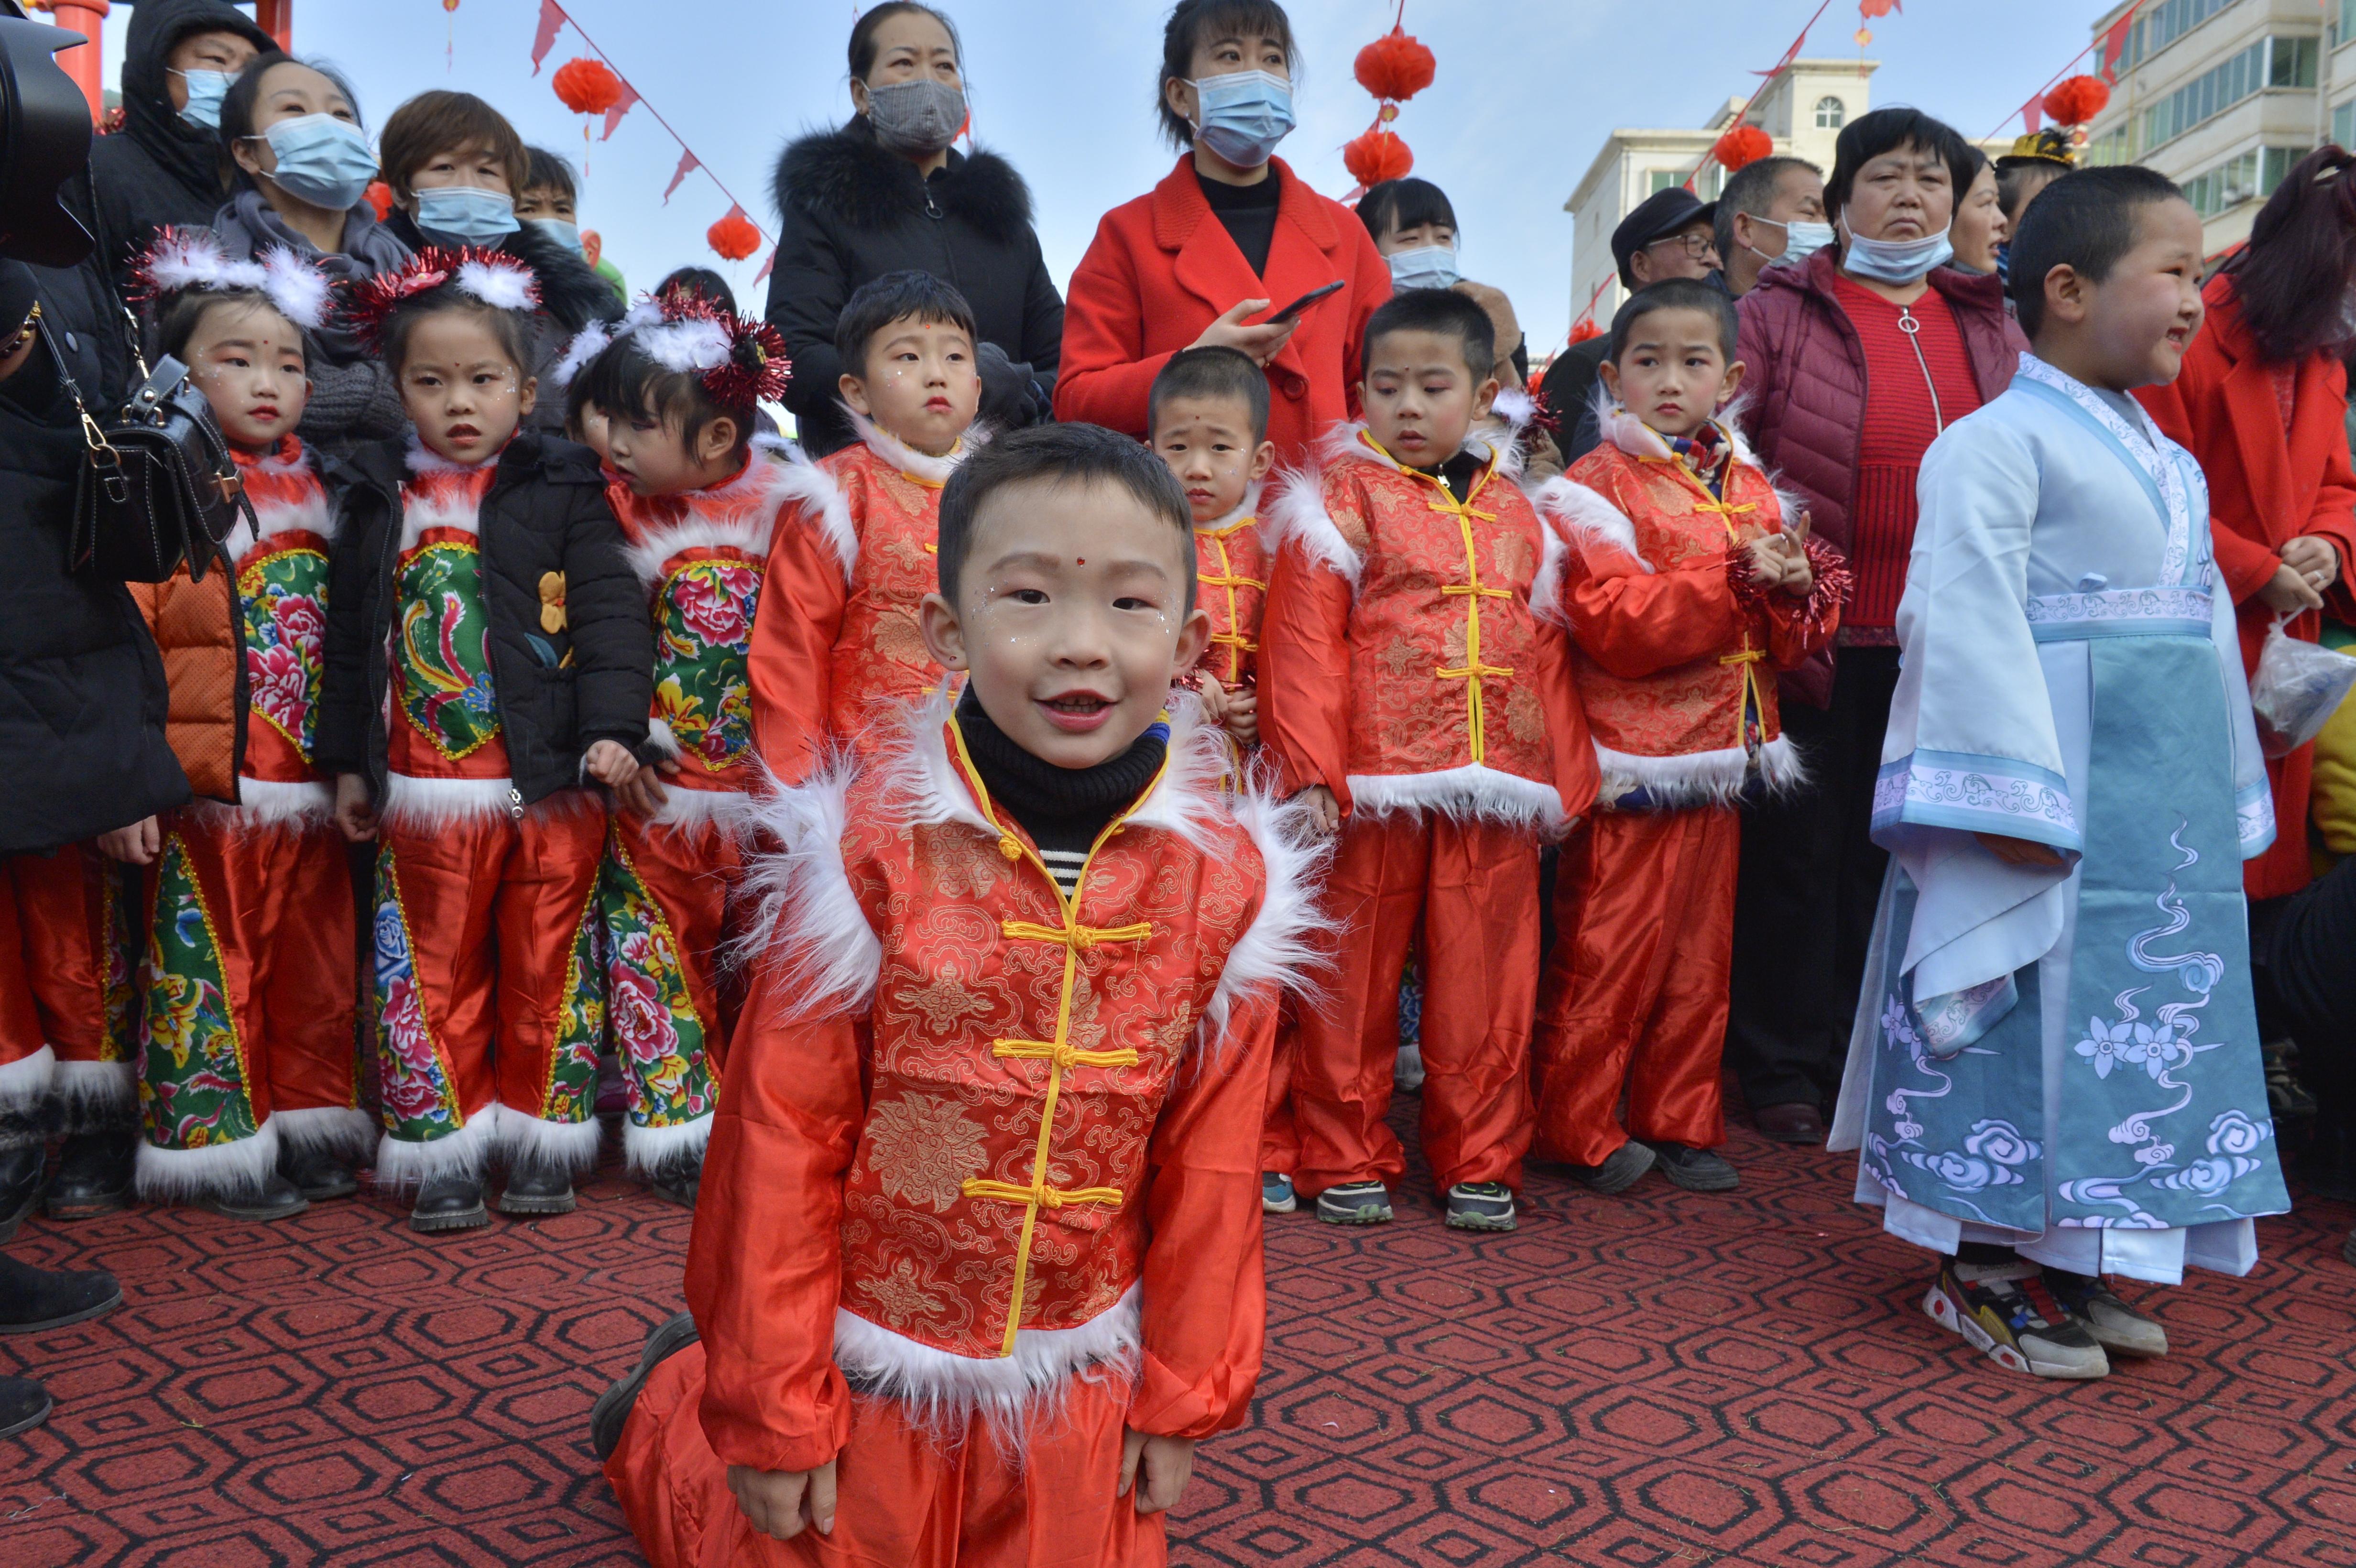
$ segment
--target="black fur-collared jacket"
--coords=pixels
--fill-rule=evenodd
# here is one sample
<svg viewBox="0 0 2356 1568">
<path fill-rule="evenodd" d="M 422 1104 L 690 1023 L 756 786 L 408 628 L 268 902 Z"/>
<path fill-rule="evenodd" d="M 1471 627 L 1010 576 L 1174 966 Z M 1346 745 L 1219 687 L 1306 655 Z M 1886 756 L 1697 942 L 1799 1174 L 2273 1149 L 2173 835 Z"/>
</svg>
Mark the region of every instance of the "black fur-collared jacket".
<svg viewBox="0 0 2356 1568">
<path fill-rule="evenodd" d="M 810 134 L 790 143 L 778 162 L 773 190 L 782 228 L 765 314 L 785 337 L 794 371 L 783 401 L 796 416 L 803 446 L 815 457 L 851 443 L 853 433 L 838 408 L 841 363 L 834 346 L 837 317 L 851 292 L 878 275 L 907 268 L 927 272 L 958 288 L 975 312 L 983 380 L 982 420 L 1003 428 L 1044 417 L 1058 362 L 1064 308 L 1032 227 L 1031 194 L 1014 167 L 992 152 L 950 153 L 947 165 L 926 178 L 911 162 L 880 146 L 862 115 L 838 130 Z"/>
</svg>

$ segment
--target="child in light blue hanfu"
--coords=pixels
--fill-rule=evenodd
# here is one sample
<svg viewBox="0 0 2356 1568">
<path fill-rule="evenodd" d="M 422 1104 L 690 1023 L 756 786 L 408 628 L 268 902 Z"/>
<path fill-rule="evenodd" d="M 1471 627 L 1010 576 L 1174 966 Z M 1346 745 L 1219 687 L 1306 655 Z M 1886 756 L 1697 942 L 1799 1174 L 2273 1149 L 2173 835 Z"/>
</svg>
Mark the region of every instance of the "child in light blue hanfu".
<svg viewBox="0 0 2356 1568">
<path fill-rule="evenodd" d="M 1876 794 L 1873 837 L 1892 852 L 1831 1146 L 1860 1151 L 1858 1200 L 1882 1207 L 1886 1230 L 1949 1256 L 1923 1304 L 1931 1317 L 2013 1370 L 2067 1379 L 2106 1375 L 2112 1357 L 2165 1354 L 2165 1328 L 2107 1288 L 2106 1275 L 2174 1285 L 2189 1264 L 2239 1275 L 2255 1264 L 2254 1218 L 2288 1209 L 2267 1107 L 2251 987 L 2241 865 L 2272 841 L 2274 827 L 2229 598 L 2215 580 L 2205 481 L 2196 462 L 2153 427 L 2128 390 L 2171 380 L 2201 319 L 2201 222 L 2177 187 L 2150 169 L 2119 165 L 2065 176 L 2030 205 L 2012 246 L 2010 291 L 2034 347 L 2008 391 L 1939 436 L 1920 469 L 1921 517 L 1897 623 L 1903 659 Z"/>
</svg>

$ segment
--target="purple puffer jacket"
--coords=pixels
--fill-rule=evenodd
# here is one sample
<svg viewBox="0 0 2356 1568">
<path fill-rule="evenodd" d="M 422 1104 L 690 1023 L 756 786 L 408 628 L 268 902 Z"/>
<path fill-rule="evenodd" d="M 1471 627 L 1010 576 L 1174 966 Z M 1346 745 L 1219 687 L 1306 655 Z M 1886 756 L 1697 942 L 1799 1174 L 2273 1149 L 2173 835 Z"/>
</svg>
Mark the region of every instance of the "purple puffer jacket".
<svg viewBox="0 0 2356 1568">
<path fill-rule="evenodd" d="M 1768 268 L 1740 303 L 1739 356 L 1746 368 L 1738 421 L 1765 469 L 1808 507 L 1814 534 L 1846 554 L 1850 539 L 1850 512 L 1861 426 L 1867 416 L 1867 369 L 1861 343 L 1834 289 L 1838 257 L 1826 246 L 1798 266 Z M 1946 300 L 1957 324 L 1984 403 L 2008 386 L 2027 341 L 2005 308 L 1999 279 L 1942 268 L 1929 274 L 1930 285 Z M 1783 676 L 1783 695 L 1821 707 L 1830 702 L 1831 664 L 1828 653 Z"/>
</svg>

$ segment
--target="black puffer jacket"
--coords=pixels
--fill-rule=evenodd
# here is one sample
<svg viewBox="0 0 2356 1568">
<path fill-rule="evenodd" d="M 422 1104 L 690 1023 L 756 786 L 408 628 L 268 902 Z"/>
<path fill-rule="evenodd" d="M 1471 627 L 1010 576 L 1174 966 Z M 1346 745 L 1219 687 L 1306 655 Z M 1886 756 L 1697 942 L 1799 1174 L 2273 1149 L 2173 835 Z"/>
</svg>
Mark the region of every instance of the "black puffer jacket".
<svg viewBox="0 0 2356 1568">
<path fill-rule="evenodd" d="M 573 443 L 524 431 L 502 453 L 477 518 L 492 679 L 518 808 L 579 782 L 582 757 L 597 741 L 613 740 L 636 752 L 647 743 L 654 647 L 644 590 L 626 560 L 623 537 L 605 499 L 605 480 L 593 452 Z M 367 774 L 380 804 L 386 788 L 388 663 L 402 516 L 401 487 L 410 477 L 405 443 L 391 441 L 367 445 L 328 468 L 327 482 L 341 517 L 331 554 L 324 689 L 315 753 L 323 773 Z M 553 634 L 542 630 L 541 581 L 548 573 L 562 573 L 566 626 Z"/>
<path fill-rule="evenodd" d="M 949 154 L 947 166 L 925 178 L 909 161 L 879 146 L 862 115 L 839 130 L 805 136 L 788 144 L 776 168 L 773 192 L 782 224 L 765 315 L 784 336 L 794 370 L 783 401 L 797 417 L 801 444 L 815 457 L 849 443 L 854 435 L 839 407 L 838 380 L 845 368 L 835 351 L 835 330 L 842 305 L 857 287 L 888 272 L 911 269 L 927 272 L 958 288 L 975 313 L 983 381 L 982 420 L 1005 428 L 1046 417 L 1042 394 L 1051 394 L 1059 359 L 1064 308 L 1032 227 L 1031 193 L 1013 166 L 993 153 Z"/>
<path fill-rule="evenodd" d="M 0 387 L 0 857 L 52 848 L 123 826 L 187 801 L 189 789 L 165 738 L 167 694 L 159 657 L 126 589 L 67 571 L 75 480 L 85 453 L 78 421 L 44 348 L 36 346 L 32 358 Z M 0 333 L 13 336 L 38 283 L 45 308 L 82 274 L 34 270 L 0 261 Z M 101 373 L 91 342 L 79 332 L 68 359 L 77 381 L 95 382 Z"/>
</svg>

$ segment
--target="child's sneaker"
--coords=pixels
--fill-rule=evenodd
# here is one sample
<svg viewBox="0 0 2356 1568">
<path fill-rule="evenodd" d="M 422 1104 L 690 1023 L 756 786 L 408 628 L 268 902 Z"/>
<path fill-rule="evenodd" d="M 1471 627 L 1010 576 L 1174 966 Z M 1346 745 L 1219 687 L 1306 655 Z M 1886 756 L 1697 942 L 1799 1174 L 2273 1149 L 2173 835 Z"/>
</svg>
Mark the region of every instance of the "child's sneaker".
<svg viewBox="0 0 2356 1568">
<path fill-rule="evenodd" d="M 2037 1295 L 2045 1298 L 2042 1307 L 2023 1287 L 2024 1282 L 2038 1281 L 2040 1271 L 2034 1264 L 1966 1264 L 1951 1263 L 1943 1267 L 1922 1305 L 1933 1320 L 2007 1367 L 2044 1378 L 2089 1379 L 2105 1376 L 2110 1369 L 2103 1346 L 2044 1292 L 2040 1280 Z"/>
<path fill-rule="evenodd" d="M 1509 1232 L 1515 1230 L 1518 1220 L 1512 1190 L 1500 1182 L 1458 1183 L 1448 1191 L 1446 1223 L 1451 1228 L 1487 1232 Z"/>
<path fill-rule="evenodd" d="M 1264 1214 L 1290 1214 L 1297 1211 L 1299 1200 L 1289 1175 L 1274 1172 L 1262 1172 L 1262 1206 Z"/>
<path fill-rule="evenodd" d="M 2051 1267 L 2043 1269 L 2042 1280 L 2057 1303 L 2108 1352 L 2133 1357 L 2158 1357 L 2168 1354 L 2169 1343 L 2163 1324 L 2136 1311 L 2097 1278 Z"/>
<path fill-rule="evenodd" d="M 1316 1216 L 1320 1221 L 1333 1224 L 1367 1225 L 1389 1222 L 1394 1216 L 1387 1188 L 1379 1180 L 1344 1184 L 1325 1189 L 1317 1197 Z"/>
<path fill-rule="evenodd" d="M 1395 1091 L 1401 1093 L 1419 1093 L 1425 1083 L 1426 1072 L 1419 1044 L 1407 1044 L 1399 1049 L 1395 1061 L 1394 1081 Z"/>
</svg>

